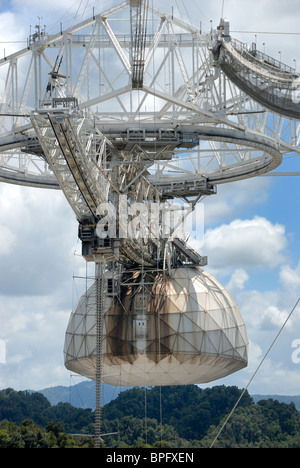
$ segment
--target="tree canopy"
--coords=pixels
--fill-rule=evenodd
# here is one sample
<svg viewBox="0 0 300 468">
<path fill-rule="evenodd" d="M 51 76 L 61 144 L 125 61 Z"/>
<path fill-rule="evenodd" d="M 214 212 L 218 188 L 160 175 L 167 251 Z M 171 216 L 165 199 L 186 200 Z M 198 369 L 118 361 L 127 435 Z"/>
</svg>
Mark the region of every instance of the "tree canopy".
<svg viewBox="0 0 300 468">
<path fill-rule="evenodd" d="M 120 393 L 118 397 L 103 407 L 102 418 L 102 432 L 110 435 L 103 437 L 103 447 L 147 447 L 180 448 L 209 447 L 214 439 L 220 428 L 241 394 L 241 390 L 236 387 L 217 386 L 210 388 L 202 389 L 195 385 L 183 386 L 143 388 L 134 388 Z M 12 389 L 0 390 L 0 448 L 88 448 L 93 446 L 94 414 L 92 410 L 75 408 L 68 403 L 60 403 L 52 406 L 44 396 L 38 393 L 19 392 Z M 247 391 L 215 443 L 214 447 L 300 447 L 300 414 L 293 403 L 288 404 L 269 399 L 254 403 Z"/>
</svg>

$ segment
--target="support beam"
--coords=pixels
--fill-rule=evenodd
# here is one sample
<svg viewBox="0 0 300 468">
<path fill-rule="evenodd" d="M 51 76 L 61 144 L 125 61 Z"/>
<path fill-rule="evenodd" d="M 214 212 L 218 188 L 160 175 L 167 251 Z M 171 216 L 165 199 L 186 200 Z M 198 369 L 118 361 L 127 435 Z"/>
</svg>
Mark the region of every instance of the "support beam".
<svg viewBox="0 0 300 468">
<path fill-rule="evenodd" d="M 132 89 L 143 89 L 145 61 L 145 48 L 146 44 L 148 11 L 149 7 L 149 0 L 130 0 L 130 11 L 131 33 L 132 55 L 131 59 L 132 63 Z"/>
</svg>

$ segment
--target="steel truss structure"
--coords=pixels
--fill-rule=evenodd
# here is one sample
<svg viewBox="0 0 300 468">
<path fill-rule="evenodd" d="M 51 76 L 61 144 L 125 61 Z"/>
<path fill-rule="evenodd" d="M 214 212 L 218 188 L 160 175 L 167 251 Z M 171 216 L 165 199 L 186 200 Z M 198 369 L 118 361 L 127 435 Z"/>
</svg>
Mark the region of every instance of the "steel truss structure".
<svg viewBox="0 0 300 468">
<path fill-rule="evenodd" d="M 192 191 L 193 195 L 210 192 L 211 185 L 248 177 L 274 169 L 280 164 L 281 155 L 294 151 L 299 153 L 300 130 L 298 121 L 269 111 L 268 107 L 263 107 L 241 91 L 224 73 L 211 52 L 220 36 L 219 31 L 204 35 L 190 25 L 139 2 L 128 2 L 52 36 L 40 29 L 28 39 L 28 47 L 0 61 L 1 76 L 5 82 L 0 120 L 1 181 L 59 189 L 59 183 L 37 137 L 32 120 L 32 112 L 38 113 L 59 108 L 65 114 L 77 112 L 92 122 L 96 132 L 101 132 L 111 141 L 117 152 L 125 157 L 132 151 L 136 154 L 142 154 L 149 164 L 152 183 L 166 195 L 184 196 Z M 137 25 L 141 14 L 139 3 L 147 8 L 147 20 L 140 32 Z"/>
</svg>

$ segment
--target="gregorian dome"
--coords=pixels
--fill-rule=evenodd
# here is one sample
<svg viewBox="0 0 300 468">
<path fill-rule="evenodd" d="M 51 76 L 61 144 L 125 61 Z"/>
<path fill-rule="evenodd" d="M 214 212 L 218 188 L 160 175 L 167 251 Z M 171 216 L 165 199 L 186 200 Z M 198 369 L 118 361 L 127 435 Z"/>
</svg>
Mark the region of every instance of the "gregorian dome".
<svg viewBox="0 0 300 468">
<path fill-rule="evenodd" d="M 105 284 L 104 310 L 102 332 L 102 376 L 105 383 L 121 386 L 140 386 L 197 384 L 209 382 L 226 376 L 247 366 L 247 351 L 248 341 L 244 322 L 237 305 L 223 286 L 211 275 L 199 268 L 186 267 L 170 270 L 166 276 L 156 271 L 152 274 L 148 272 L 143 277 L 140 271 L 123 274 L 118 285 L 118 294 L 115 293 L 108 277 Z M 72 371 L 92 379 L 96 379 L 96 288 L 94 283 L 80 299 L 71 315 L 66 334 L 64 351 L 66 367 Z"/>
</svg>

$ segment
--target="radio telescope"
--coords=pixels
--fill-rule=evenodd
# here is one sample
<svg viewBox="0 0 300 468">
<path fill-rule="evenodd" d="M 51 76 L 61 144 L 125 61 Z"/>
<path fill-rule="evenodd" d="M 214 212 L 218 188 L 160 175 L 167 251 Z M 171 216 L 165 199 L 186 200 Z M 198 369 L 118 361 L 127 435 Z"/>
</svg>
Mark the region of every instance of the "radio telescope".
<svg viewBox="0 0 300 468">
<path fill-rule="evenodd" d="M 40 26 L 29 38 L 26 48 L 0 60 L 0 74 L 6 79 L 0 114 L 0 181 L 19 185 L 62 190 L 78 221 L 83 258 L 95 264 L 95 281 L 72 312 L 65 339 L 65 362 L 66 368 L 96 380 L 97 442 L 100 431 L 101 382 L 123 385 L 163 385 L 207 382 L 225 376 L 246 366 L 248 341 L 244 323 L 237 305 L 224 288 L 204 270 L 207 259 L 187 245 L 186 238 L 178 235 L 174 205 L 176 201 L 194 211 L 201 198 L 216 194 L 218 185 L 266 174 L 280 166 L 284 153 L 300 153 L 300 108 L 298 96 L 299 76 L 294 69 L 232 38 L 228 21 L 222 18 L 218 29 L 204 34 L 190 24 L 150 6 L 148 0 L 127 0 L 120 5 L 51 36 Z M 165 220 L 168 213 L 172 214 L 166 234 Z M 182 220 L 187 217 L 187 209 L 179 212 Z"/>
</svg>

